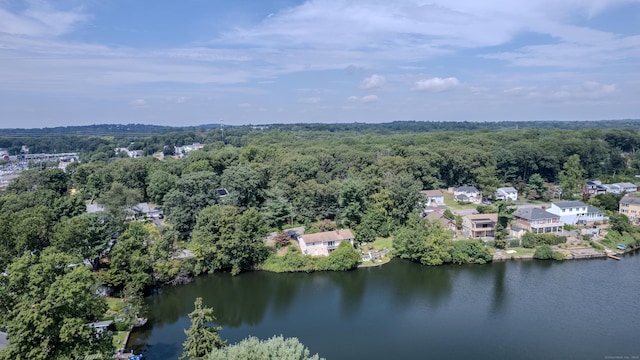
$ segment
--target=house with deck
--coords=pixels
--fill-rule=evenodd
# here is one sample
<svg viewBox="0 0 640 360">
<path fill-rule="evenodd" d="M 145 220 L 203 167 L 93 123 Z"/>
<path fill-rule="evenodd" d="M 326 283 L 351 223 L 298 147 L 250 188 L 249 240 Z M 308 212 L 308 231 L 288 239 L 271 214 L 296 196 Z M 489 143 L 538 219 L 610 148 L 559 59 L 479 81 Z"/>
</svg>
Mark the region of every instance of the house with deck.
<svg viewBox="0 0 640 360">
<path fill-rule="evenodd" d="M 498 214 L 494 213 L 492 214 L 472 214 L 463 216 L 462 233 L 469 238 L 482 239 L 494 239 L 497 224 Z"/>
<path fill-rule="evenodd" d="M 619 201 L 619 213 L 624 215 L 628 217 L 629 221 L 633 224 L 640 224 L 640 197 L 631 194 L 627 194 Z"/>
<path fill-rule="evenodd" d="M 608 217 L 604 216 L 603 212 L 597 208 L 585 204 L 579 201 L 567 201 L 563 202 L 553 202 L 547 212 L 560 216 L 560 220 L 563 224 L 578 225 L 585 225 L 589 223 L 600 222 L 604 222 L 608 221 Z"/>
<path fill-rule="evenodd" d="M 353 247 L 354 235 L 349 229 L 338 230 L 311 234 L 300 235 L 297 239 L 302 253 L 306 255 L 319 256 L 327 256 L 339 246 L 341 242 L 348 241 Z"/>
<path fill-rule="evenodd" d="M 539 208 L 521 208 L 513 212 L 514 222 L 518 227 L 536 234 L 551 233 L 557 233 L 563 231 L 563 224 L 560 219 L 560 216 Z"/>
</svg>

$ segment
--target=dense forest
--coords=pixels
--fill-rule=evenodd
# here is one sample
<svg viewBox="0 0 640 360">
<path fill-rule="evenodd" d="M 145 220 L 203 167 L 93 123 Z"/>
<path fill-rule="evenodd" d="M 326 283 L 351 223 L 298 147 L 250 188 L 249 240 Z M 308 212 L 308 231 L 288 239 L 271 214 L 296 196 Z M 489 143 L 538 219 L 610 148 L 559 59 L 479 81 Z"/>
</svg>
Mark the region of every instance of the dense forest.
<svg viewBox="0 0 640 360">
<path fill-rule="evenodd" d="M 341 247 L 324 261 L 310 260 L 291 247 L 278 262 L 275 251 L 263 243 L 268 233 L 303 224 L 310 232 L 338 228 L 352 228 L 358 241 L 371 241 L 378 237 L 395 237 L 400 256 L 429 265 L 492 261 L 485 245 L 477 242 L 453 242 L 441 224 L 420 219 L 421 190 L 473 185 L 489 196 L 500 186 L 513 185 L 527 198 L 548 200 L 556 195 L 553 188 L 560 187 L 565 198 L 573 198 L 583 180 L 598 178 L 604 182 L 634 181 L 640 170 L 640 121 L 569 123 L 427 123 L 271 125 L 267 127 L 235 127 L 221 128 L 175 129 L 158 128 L 151 134 L 144 127 L 97 136 L 60 132 L 50 136 L 0 137 L 0 147 L 16 155 L 25 144 L 32 153 L 73 151 L 81 153 L 81 160 L 62 169 L 52 168 L 26 170 L 0 194 L 0 264 L 0 324 L 8 330 L 11 346 L 0 353 L 0 358 L 60 359 L 76 357 L 89 349 L 97 353 L 110 351 L 110 343 L 84 324 L 104 318 L 107 308 L 104 298 L 94 295 L 97 283 L 127 304 L 110 317 L 130 325 L 142 311 L 140 298 L 154 286 L 179 282 L 199 274 L 229 269 L 234 274 L 268 265 L 303 271 L 352 269 L 360 258 L 352 248 Z M 165 217 L 162 227 L 143 221 L 133 221 L 129 208 L 143 200 L 162 207 Z M 114 152 L 119 147 L 144 150 L 146 154 L 163 153 L 163 161 L 155 157 L 127 158 Z M 198 142 L 206 146 L 184 158 L 172 157 L 174 147 Z M 86 213 L 86 203 L 105 205 L 104 212 Z M 227 189 L 228 195 L 221 197 L 217 189 Z"/>
</svg>

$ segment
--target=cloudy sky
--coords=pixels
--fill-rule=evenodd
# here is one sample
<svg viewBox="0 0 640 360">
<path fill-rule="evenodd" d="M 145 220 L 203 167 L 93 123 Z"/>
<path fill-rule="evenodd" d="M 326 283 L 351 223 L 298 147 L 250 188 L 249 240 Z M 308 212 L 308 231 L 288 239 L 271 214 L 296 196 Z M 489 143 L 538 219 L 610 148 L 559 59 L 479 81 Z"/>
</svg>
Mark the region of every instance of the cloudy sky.
<svg viewBox="0 0 640 360">
<path fill-rule="evenodd" d="M 217 0 L 82 0 L 30 1 L 0 0 L 0 127 L 43 127 L 103 123 L 139 123 L 169 125 L 193 125 L 209 123 L 248 124 L 307 122 L 383 122 L 399 120 L 439 121 L 550 120 L 583 120 L 640 118 L 640 0 L 391 0 L 281 0 L 259 1 Z"/>
</svg>

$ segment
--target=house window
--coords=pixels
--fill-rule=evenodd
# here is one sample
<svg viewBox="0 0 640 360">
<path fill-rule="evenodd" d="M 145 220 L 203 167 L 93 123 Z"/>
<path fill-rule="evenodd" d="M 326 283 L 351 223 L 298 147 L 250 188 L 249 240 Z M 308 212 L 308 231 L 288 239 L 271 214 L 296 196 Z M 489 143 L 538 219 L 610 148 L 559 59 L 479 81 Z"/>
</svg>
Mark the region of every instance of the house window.
<svg viewBox="0 0 640 360">
<path fill-rule="evenodd" d="M 329 247 L 335 246 L 335 241 L 329 241 L 328 244 Z"/>
</svg>

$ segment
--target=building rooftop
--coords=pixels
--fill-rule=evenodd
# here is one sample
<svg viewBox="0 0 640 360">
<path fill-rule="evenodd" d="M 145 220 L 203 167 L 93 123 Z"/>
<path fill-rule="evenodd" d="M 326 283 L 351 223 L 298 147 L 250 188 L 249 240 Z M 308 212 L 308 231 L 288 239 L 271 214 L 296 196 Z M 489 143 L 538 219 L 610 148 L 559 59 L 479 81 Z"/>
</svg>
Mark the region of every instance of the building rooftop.
<svg viewBox="0 0 640 360">
<path fill-rule="evenodd" d="M 305 243 L 314 242 L 321 242 L 338 241 L 351 239 L 355 237 L 349 229 L 338 230 L 318 233 L 312 234 L 305 234 L 301 236 Z"/>
<path fill-rule="evenodd" d="M 563 202 L 555 202 L 551 204 L 554 205 L 561 209 L 564 208 L 582 207 L 586 207 L 587 205 L 580 201 L 567 201 Z"/>
<path fill-rule="evenodd" d="M 517 190 L 513 187 L 500 187 L 502 188 L 498 188 L 497 191 L 502 191 L 506 193 L 517 193 Z"/>
<path fill-rule="evenodd" d="M 420 194 L 430 197 L 443 196 L 443 194 L 441 190 L 423 190 L 419 192 L 422 193 Z"/>
<path fill-rule="evenodd" d="M 620 201 L 620 203 L 626 203 L 636 205 L 640 205 L 640 197 L 629 194 L 626 194 Z"/>
<path fill-rule="evenodd" d="M 470 193 L 475 192 L 479 192 L 479 190 L 474 186 L 462 186 L 457 188 L 456 187 L 455 191 L 462 192 Z"/>
<path fill-rule="evenodd" d="M 550 213 L 548 211 L 538 208 L 523 208 L 516 210 L 512 216 L 531 221 L 536 220 L 555 218 L 560 218 L 560 216 Z"/>
<path fill-rule="evenodd" d="M 473 222 L 484 222 L 482 221 L 491 222 L 497 222 L 498 217 L 498 213 L 492 213 L 490 214 L 473 214 L 465 215 L 466 218 Z"/>
</svg>

